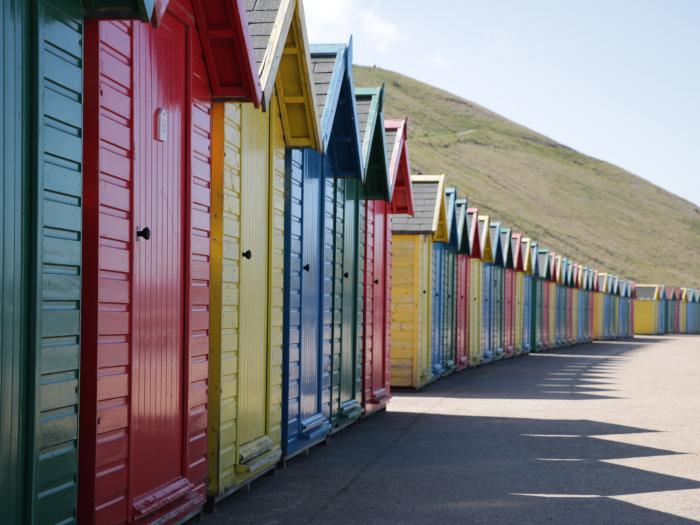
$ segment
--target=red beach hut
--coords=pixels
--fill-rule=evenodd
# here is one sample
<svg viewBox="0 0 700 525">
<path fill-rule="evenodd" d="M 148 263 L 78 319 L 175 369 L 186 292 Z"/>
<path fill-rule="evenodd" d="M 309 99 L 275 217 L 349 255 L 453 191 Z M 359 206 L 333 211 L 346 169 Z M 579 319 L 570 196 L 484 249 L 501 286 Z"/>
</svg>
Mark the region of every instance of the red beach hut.
<svg viewBox="0 0 700 525">
<path fill-rule="evenodd" d="M 395 213 L 413 215 L 413 199 L 407 143 L 407 119 L 383 120 L 382 108 L 383 88 L 374 90 L 357 90 L 358 111 L 366 121 L 361 130 L 363 141 L 363 157 L 366 168 L 368 189 L 373 184 L 373 175 L 381 175 L 381 171 L 377 166 L 379 160 L 386 158 L 388 172 L 383 190 L 377 193 L 366 191 L 364 302 L 363 402 L 366 416 L 384 408 L 390 399 L 390 365 L 392 238 L 390 216 Z M 382 137 L 385 150 L 380 153 L 375 148 L 382 145 Z"/>
<path fill-rule="evenodd" d="M 81 386 L 79 523 L 179 523 L 199 513 L 206 496 L 207 454 L 207 396 L 209 329 L 211 134 L 212 99 L 261 103 L 257 69 L 243 0 L 164 0 L 157 3 L 152 25 L 129 21 L 92 21 L 85 25 L 85 156 L 84 207 Z"/>
</svg>

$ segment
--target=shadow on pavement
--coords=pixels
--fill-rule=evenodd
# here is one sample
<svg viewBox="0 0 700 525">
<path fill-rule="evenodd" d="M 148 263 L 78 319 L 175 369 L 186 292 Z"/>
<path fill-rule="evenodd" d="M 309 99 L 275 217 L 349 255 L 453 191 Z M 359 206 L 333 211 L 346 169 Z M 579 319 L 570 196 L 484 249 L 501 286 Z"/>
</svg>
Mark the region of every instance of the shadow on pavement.
<svg viewBox="0 0 700 525">
<path fill-rule="evenodd" d="M 265 524 L 348 523 L 378 524 L 469 523 L 491 524 L 514 523 L 546 523 L 589 524 L 593 523 L 640 524 L 652 523 L 687 524 L 696 522 L 615 500 L 610 497 L 640 493 L 700 488 L 700 482 L 612 464 L 604 460 L 677 454 L 671 451 L 610 441 L 595 436 L 641 433 L 649 430 L 586 420 L 553 420 L 455 416 L 390 412 L 374 417 L 334 437 L 330 446 L 313 449 L 310 457 L 303 457 L 291 462 L 286 470 L 256 482 L 250 494 L 239 493 L 221 503 L 217 514 L 206 518 L 207 523 Z"/>
</svg>

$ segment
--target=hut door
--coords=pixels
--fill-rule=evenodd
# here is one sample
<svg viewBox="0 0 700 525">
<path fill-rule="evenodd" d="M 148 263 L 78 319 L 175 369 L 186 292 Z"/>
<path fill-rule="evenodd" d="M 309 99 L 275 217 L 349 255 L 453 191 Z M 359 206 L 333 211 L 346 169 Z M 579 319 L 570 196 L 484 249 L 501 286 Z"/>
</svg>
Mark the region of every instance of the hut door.
<svg viewBox="0 0 700 525">
<path fill-rule="evenodd" d="M 301 339 L 299 388 L 300 394 L 300 431 L 303 438 L 314 438 L 316 430 L 324 423 L 321 411 L 321 361 L 320 344 L 322 253 L 322 236 L 321 221 L 324 213 L 321 196 L 323 180 L 322 158 L 314 151 L 304 150 L 302 217 L 302 256 L 301 287 L 302 291 L 301 304 Z"/>
<path fill-rule="evenodd" d="M 341 412 L 349 402 L 353 405 L 357 405 L 356 396 L 356 380 L 357 316 L 358 305 L 357 286 L 358 242 L 358 223 L 359 203 L 358 196 L 359 188 L 357 180 L 338 180 L 335 184 L 344 184 L 343 236 L 342 287 L 341 347 L 340 394 Z"/>
<path fill-rule="evenodd" d="M 242 109 L 242 128 L 246 130 L 242 137 L 241 203 L 240 286 L 238 392 L 239 428 L 239 444 L 244 445 L 266 435 L 267 408 L 268 330 L 268 279 L 269 259 L 268 254 L 269 218 L 270 150 L 270 114 L 258 112 L 249 104 L 243 104 Z"/>
<path fill-rule="evenodd" d="M 372 326 L 373 333 L 372 338 L 373 342 L 372 347 L 372 392 L 374 400 L 380 398 L 385 394 L 385 386 L 386 318 L 387 314 L 386 307 L 386 277 L 387 219 L 386 211 L 387 205 L 384 201 L 375 201 L 374 206 L 374 251 L 372 275 L 373 300 L 372 313 L 373 317 Z"/>
<path fill-rule="evenodd" d="M 434 374 L 442 374 L 443 322 L 444 309 L 443 298 L 443 281 L 442 277 L 444 269 L 443 266 L 443 253 L 442 244 L 438 243 L 433 243 L 432 283 L 433 300 L 432 317 L 432 370 Z"/>
<path fill-rule="evenodd" d="M 151 79 L 154 65 L 158 67 L 158 82 L 142 82 L 135 91 L 134 135 L 136 158 L 134 164 L 133 261 L 132 364 L 131 387 L 130 482 L 134 517 L 138 519 L 159 508 L 161 502 L 180 493 L 191 484 L 182 474 L 186 455 L 183 440 L 184 375 L 185 331 L 184 310 L 186 282 L 185 249 L 187 235 L 185 205 L 186 155 L 188 144 L 186 137 L 188 38 L 185 26 L 171 15 L 166 15 L 160 28 L 156 30 L 134 23 L 134 38 L 145 52 L 135 55 L 135 79 Z"/>
</svg>

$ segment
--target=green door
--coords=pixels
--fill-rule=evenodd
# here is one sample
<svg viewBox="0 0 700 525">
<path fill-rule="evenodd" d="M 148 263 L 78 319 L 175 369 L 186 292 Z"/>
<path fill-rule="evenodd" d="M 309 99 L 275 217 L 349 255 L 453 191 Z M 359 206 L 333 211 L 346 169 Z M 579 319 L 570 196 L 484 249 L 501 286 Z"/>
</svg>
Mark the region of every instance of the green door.
<svg viewBox="0 0 700 525">
<path fill-rule="evenodd" d="M 357 357 L 358 341 L 357 329 L 358 319 L 358 247 L 359 182 L 353 179 L 338 179 L 335 183 L 336 190 L 335 201 L 335 255 L 333 307 L 334 319 L 332 393 L 334 398 L 332 403 L 333 411 L 332 415 L 334 426 L 340 427 L 358 417 L 362 411 L 359 399 L 361 388 L 361 360 Z"/>
<path fill-rule="evenodd" d="M 24 186 L 27 182 L 25 171 L 27 130 L 24 126 L 27 115 L 25 100 L 25 65 L 23 60 L 27 51 L 23 41 L 27 14 L 24 0 L 0 0 L 0 53 L 2 57 L 2 76 L 0 80 L 0 98 L 2 121 L 0 128 L 0 250 L 0 490 L 3 503 L 3 519 L 12 524 L 24 523 L 23 489 L 25 484 L 24 453 L 25 429 L 22 424 L 26 401 L 26 333 L 23 329 L 26 321 L 26 273 L 22 269 L 27 260 L 25 256 L 26 220 L 27 203 Z"/>
<path fill-rule="evenodd" d="M 82 146 L 82 8 L 80 0 L 1 0 L 2 103 L 2 167 L 0 209 L 2 295 L 0 317 L 0 486 L 3 496 L 3 524 L 71 523 L 76 521 L 78 414 L 78 385 L 80 318 Z"/>
</svg>

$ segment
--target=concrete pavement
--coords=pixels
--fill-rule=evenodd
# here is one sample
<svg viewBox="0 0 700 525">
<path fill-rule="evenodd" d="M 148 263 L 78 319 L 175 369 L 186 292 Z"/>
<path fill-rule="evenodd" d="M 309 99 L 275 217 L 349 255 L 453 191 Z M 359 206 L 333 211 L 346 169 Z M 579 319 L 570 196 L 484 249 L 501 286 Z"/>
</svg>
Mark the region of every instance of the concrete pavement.
<svg viewBox="0 0 700 525">
<path fill-rule="evenodd" d="M 249 493 L 241 492 L 220 503 L 216 514 L 204 516 L 203 524 L 434 524 L 457 523 L 496 524 L 683 524 L 700 522 L 700 337 L 642 337 L 626 342 L 602 342 L 521 357 L 453 375 L 417 393 L 395 393 L 389 410 L 333 436 L 329 445 L 313 449 L 309 457 L 297 457 L 275 475 L 255 481 Z"/>
</svg>

